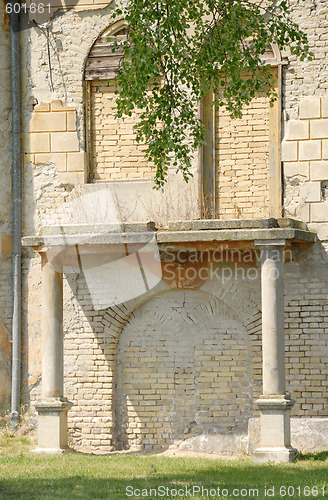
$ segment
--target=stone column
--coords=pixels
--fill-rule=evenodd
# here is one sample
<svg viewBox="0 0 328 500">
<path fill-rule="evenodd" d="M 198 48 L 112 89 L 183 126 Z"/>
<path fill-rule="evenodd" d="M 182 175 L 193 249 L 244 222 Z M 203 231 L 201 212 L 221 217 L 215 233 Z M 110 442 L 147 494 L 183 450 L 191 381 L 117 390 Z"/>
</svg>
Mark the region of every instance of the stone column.
<svg viewBox="0 0 328 500">
<path fill-rule="evenodd" d="M 261 412 L 260 422 L 261 426 L 261 439 L 260 446 L 255 452 L 255 459 L 262 461 L 288 462 L 294 459 L 296 450 L 291 447 L 290 434 L 290 409 L 295 403 L 285 391 L 285 351 L 284 328 L 284 289 L 283 266 L 283 249 L 285 245 L 285 240 L 254 241 L 261 252 L 261 285 L 262 307 L 262 344 L 263 394 L 257 402 Z"/>
<path fill-rule="evenodd" d="M 51 262 L 48 254 L 42 254 L 42 306 L 41 310 L 42 318 L 42 400 L 35 405 L 38 413 L 38 452 L 60 453 L 68 448 L 67 437 L 67 412 L 72 405 L 63 395 L 63 276 L 56 261 L 56 268 Z"/>
</svg>

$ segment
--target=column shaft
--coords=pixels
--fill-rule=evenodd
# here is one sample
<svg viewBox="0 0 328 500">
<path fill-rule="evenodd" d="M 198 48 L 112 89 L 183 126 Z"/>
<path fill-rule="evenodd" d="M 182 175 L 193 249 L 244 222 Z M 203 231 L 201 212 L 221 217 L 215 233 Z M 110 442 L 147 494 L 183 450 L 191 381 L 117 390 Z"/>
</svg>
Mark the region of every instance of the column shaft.
<svg viewBox="0 0 328 500">
<path fill-rule="evenodd" d="M 276 247 L 263 249 L 261 253 L 262 263 L 261 279 L 262 295 L 262 339 L 263 361 L 263 395 L 274 395 L 285 394 L 285 364 L 284 341 L 284 293 L 283 270 L 283 252 L 282 248 Z"/>
<path fill-rule="evenodd" d="M 42 397 L 45 399 L 52 397 L 63 397 L 63 277 L 62 273 L 58 272 L 53 268 L 46 255 L 43 256 L 42 279 Z"/>
<path fill-rule="evenodd" d="M 46 254 L 42 254 L 42 400 L 34 406 L 38 412 L 38 448 L 34 451 L 45 453 L 61 453 L 68 449 L 67 413 L 72 405 L 63 395 L 63 279 L 62 272 L 58 271 L 58 261 L 55 268 L 51 263 L 51 258 Z"/>
<path fill-rule="evenodd" d="M 255 452 L 255 458 L 260 461 L 268 461 L 285 462 L 293 460 L 297 451 L 291 447 L 290 426 L 290 409 L 294 403 L 285 392 L 285 352 L 284 329 L 284 290 L 283 267 L 283 249 L 286 241 L 269 240 L 271 241 L 254 242 L 261 248 L 261 280 L 262 316 L 263 394 L 257 402 L 261 412 L 261 433 L 260 446 Z"/>
</svg>

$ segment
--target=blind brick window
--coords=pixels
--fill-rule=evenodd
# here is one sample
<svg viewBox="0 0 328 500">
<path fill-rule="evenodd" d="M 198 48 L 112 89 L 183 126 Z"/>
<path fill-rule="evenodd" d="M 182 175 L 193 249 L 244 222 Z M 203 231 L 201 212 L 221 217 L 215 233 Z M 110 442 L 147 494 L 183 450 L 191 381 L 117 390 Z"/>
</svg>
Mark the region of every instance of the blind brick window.
<svg viewBox="0 0 328 500">
<path fill-rule="evenodd" d="M 103 80 L 93 80 L 90 85 L 91 123 L 90 132 L 90 180 L 97 180 L 121 179 L 140 178 L 146 178 L 153 175 L 152 165 L 147 161 L 144 152 L 145 146 L 137 142 L 133 126 L 138 119 L 138 112 L 133 113 L 132 117 L 127 117 L 120 119 L 115 118 L 116 97 L 114 80 L 109 81 Z"/>
<path fill-rule="evenodd" d="M 92 46 L 86 63 L 85 74 L 87 105 L 86 104 L 88 157 L 89 158 L 88 175 L 89 181 L 104 181 L 122 179 L 138 179 L 154 177 L 154 169 L 151 163 L 147 161 L 144 153 L 145 145 L 137 142 L 133 126 L 137 121 L 141 111 L 134 112 L 131 117 L 126 117 L 119 119 L 115 118 L 116 107 L 115 80 L 123 54 L 119 47 L 113 52 L 114 40 L 118 42 L 126 38 L 126 32 L 124 27 L 114 35 L 109 30 L 101 35 Z"/>
<path fill-rule="evenodd" d="M 268 217 L 269 211 L 269 100 L 266 96 L 258 95 L 243 111 L 243 117 L 239 119 L 231 119 L 225 108 L 219 108 L 215 115 L 215 145 L 216 179 L 216 209 L 217 217 L 223 219 Z"/>
</svg>

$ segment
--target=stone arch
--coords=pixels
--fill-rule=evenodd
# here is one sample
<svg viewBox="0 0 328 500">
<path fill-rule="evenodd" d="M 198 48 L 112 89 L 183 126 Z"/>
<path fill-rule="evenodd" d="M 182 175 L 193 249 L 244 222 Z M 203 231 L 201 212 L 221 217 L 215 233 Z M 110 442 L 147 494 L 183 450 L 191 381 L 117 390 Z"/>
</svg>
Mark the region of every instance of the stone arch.
<svg viewBox="0 0 328 500">
<path fill-rule="evenodd" d="M 146 449 L 161 448 L 185 438 L 231 433 L 246 433 L 248 420 L 252 413 L 253 394 L 252 389 L 252 350 L 246 328 L 228 305 L 207 293 L 198 290 L 180 289 L 153 296 L 136 309 L 122 330 L 116 350 L 115 405 L 116 423 L 116 446 L 121 449 L 133 447 Z"/>
</svg>

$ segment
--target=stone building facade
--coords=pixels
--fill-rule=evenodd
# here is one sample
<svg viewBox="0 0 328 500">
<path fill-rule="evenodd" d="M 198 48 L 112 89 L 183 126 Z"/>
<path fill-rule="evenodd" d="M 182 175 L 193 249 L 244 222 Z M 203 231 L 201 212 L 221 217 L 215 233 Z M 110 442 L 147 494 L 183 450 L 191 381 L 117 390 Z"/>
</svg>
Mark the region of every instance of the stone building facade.
<svg viewBox="0 0 328 500">
<path fill-rule="evenodd" d="M 223 111 L 213 111 L 209 94 L 201 105 L 208 133 L 208 145 L 195 154 L 192 181 L 187 184 L 172 170 L 164 193 L 153 190 L 153 169 L 144 156 L 142 145 L 137 145 L 132 125 L 138 116 L 123 120 L 114 119 L 114 77 L 100 60 L 99 71 L 91 72 L 100 47 L 110 43 L 107 38 L 125 29 L 124 19 L 114 20 L 112 7 L 104 2 L 69 4 L 53 13 L 48 27 L 23 24 L 20 34 L 21 82 L 23 247 L 22 272 L 22 406 L 34 418 L 39 415 L 39 449 L 63 450 L 67 443 L 66 420 L 70 447 L 100 452 L 122 449 L 162 449 L 169 446 L 222 453 L 260 449 L 276 459 L 290 459 L 294 447 L 303 451 L 328 449 L 328 268 L 328 8 L 324 0 L 291 1 L 293 18 L 307 34 L 314 59 L 302 62 L 274 47 L 268 56 L 279 97 L 272 109 L 263 95 L 257 95 L 240 120 L 233 120 Z M 1 4 L 0 51 L 0 177 L 1 181 L 0 206 L 0 402 L 3 415 L 9 412 L 12 308 L 12 244 L 10 54 L 8 15 Z M 122 281 L 119 285 L 109 261 L 130 258 L 133 251 L 143 261 L 120 268 Z M 58 431 L 53 440 L 47 437 L 49 426 Z M 292 440 L 288 435 L 289 410 L 291 414 Z M 139 293 L 128 293 L 141 280 Z M 126 271 L 140 269 L 130 280 Z M 268 265 L 278 272 L 270 277 Z M 274 438 L 267 429 L 274 428 Z"/>
</svg>

